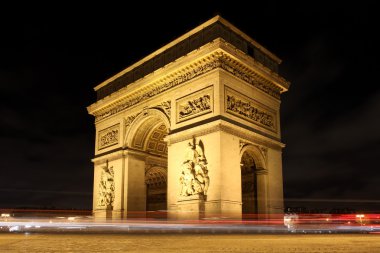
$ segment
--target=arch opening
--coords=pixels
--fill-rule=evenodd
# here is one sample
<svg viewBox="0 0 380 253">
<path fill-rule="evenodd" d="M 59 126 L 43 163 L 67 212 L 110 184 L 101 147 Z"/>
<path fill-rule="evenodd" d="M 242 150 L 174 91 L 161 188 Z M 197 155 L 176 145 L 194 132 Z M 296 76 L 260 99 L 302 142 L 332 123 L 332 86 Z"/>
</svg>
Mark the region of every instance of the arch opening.
<svg viewBox="0 0 380 253">
<path fill-rule="evenodd" d="M 160 117 L 154 116 L 149 116 L 151 117 L 143 118 L 141 123 L 135 126 L 135 130 L 130 144 L 131 148 L 141 151 L 145 160 L 145 173 L 144 182 L 138 182 L 145 185 L 145 205 L 146 216 L 149 217 L 166 216 L 162 211 L 167 209 L 167 163 L 168 149 L 167 144 L 164 140 L 168 133 L 168 128 L 164 121 Z"/>
<path fill-rule="evenodd" d="M 248 151 L 244 151 L 244 152 L 241 158 L 241 185 L 242 207 L 242 219 L 251 219 L 256 217 L 258 213 L 257 186 L 257 174 L 256 176 L 257 168 L 257 164 L 252 153 Z"/>
<path fill-rule="evenodd" d="M 167 206 L 167 174 L 165 168 L 157 167 L 153 167 L 146 172 L 145 180 L 146 188 L 146 211 L 151 211 L 166 210 Z"/>
</svg>

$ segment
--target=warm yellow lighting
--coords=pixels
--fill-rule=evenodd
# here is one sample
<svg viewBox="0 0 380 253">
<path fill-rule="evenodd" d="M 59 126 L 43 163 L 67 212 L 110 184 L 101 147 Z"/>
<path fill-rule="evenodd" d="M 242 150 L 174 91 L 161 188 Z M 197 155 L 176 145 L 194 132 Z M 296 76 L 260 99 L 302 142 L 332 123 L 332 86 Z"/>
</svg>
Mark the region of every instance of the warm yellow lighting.
<svg viewBox="0 0 380 253">
<path fill-rule="evenodd" d="M 360 220 L 358 222 L 362 225 L 366 224 L 365 223 L 365 220 L 362 219 L 366 216 L 363 214 L 357 214 L 356 217 L 357 218 Z"/>
</svg>

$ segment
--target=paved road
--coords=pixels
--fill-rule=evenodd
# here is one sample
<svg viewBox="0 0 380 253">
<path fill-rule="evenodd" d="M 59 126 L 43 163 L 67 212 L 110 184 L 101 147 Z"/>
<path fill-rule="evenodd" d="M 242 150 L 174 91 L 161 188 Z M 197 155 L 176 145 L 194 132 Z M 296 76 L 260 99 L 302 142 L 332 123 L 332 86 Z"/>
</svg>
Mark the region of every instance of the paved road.
<svg viewBox="0 0 380 253">
<path fill-rule="evenodd" d="M 24 252 L 33 253 L 49 252 L 53 253 L 64 252 L 105 252 L 109 253 L 120 252 L 145 252 L 150 253 L 155 252 L 174 253 L 185 252 L 192 253 L 221 252 L 225 253 L 232 252 L 263 253 L 298 253 L 302 252 L 315 253 L 333 252 L 334 253 L 380 253 L 380 234 L 335 234 L 331 235 L 325 234 L 301 235 L 297 234 L 265 235 L 253 235 L 225 234 L 221 235 L 187 234 L 178 235 L 170 234 L 155 234 L 157 235 L 134 234 L 25 234 L 2 233 L 0 236 L 0 253 Z"/>
</svg>

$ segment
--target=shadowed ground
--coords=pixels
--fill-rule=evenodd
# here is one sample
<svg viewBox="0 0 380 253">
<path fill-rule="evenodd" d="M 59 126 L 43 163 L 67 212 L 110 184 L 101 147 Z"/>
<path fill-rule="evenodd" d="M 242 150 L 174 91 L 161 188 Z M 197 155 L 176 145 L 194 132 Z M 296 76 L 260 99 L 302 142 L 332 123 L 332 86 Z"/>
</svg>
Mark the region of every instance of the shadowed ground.
<svg viewBox="0 0 380 253">
<path fill-rule="evenodd" d="M 329 234 L 303 235 L 296 234 L 290 235 L 252 235 L 228 234 L 218 235 L 196 234 L 184 234 L 180 235 L 168 234 L 151 234 L 147 235 L 139 234 L 32 234 L 5 234 L 0 234 L 0 252 L 4 253 L 17 252 L 27 252 L 31 253 L 40 252 L 146 252 L 162 252 L 166 253 L 191 252 L 201 253 L 206 252 L 237 252 L 264 253 L 268 252 L 273 253 L 290 253 L 309 252 L 313 253 L 330 252 L 338 253 L 342 252 L 349 253 L 373 253 L 380 252 L 380 234 L 339 234 L 327 235 Z"/>
</svg>

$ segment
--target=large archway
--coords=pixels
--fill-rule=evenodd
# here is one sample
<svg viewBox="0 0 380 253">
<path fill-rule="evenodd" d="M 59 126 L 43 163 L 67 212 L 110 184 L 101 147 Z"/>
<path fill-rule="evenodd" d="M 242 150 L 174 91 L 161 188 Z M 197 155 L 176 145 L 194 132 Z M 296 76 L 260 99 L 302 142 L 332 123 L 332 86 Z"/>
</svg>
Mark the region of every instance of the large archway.
<svg viewBox="0 0 380 253">
<path fill-rule="evenodd" d="M 158 211 L 162 217 L 162 215 L 167 208 L 167 161 L 168 151 L 167 144 L 164 140 L 168 133 L 168 124 L 161 114 L 155 110 L 149 110 L 149 112 L 136 118 L 130 132 L 129 147 L 134 150 L 139 151 L 140 155 L 145 163 L 145 172 L 144 181 L 134 182 L 140 184 L 144 184 L 145 194 L 139 197 L 145 197 L 145 205 L 144 205 L 147 217 L 157 216 Z"/>
</svg>

